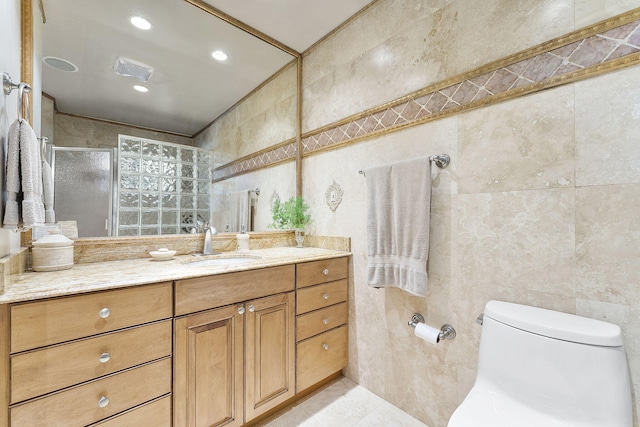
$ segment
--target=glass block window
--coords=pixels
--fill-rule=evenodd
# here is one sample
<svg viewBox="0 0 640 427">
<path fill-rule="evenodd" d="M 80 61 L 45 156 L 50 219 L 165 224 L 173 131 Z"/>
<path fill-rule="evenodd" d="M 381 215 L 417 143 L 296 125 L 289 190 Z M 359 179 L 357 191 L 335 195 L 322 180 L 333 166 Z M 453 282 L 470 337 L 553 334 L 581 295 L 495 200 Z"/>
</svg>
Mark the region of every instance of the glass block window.
<svg viewBox="0 0 640 427">
<path fill-rule="evenodd" d="M 211 151 L 187 146 L 123 135 L 119 135 L 118 154 L 119 168 L 118 181 L 117 236 L 136 236 L 166 234 L 189 233 L 193 227 L 197 227 L 197 221 L 208 222 L 210 217 L 210 171 L 212 167 Z"/>
</svg>

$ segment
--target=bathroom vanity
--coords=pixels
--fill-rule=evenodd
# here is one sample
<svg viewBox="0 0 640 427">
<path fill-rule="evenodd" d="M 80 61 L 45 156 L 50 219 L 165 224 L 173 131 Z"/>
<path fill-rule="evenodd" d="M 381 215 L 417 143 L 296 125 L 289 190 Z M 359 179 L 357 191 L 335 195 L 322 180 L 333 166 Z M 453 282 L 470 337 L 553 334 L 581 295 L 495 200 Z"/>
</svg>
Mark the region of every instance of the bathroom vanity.
<svg viewBox="0 0 640 427">
<path fill-rule="evenodd" d="M 145 259 L 78 265 L 66 272 L 27 273 L 0 298 L 0 381 L 4 389 L 0 425 L 14 426 L 65 425 L 241 426 L 263 417 L 296 400 L 336 374 L 347 364 L 347 296 L 349 253 L 311 248 L 282 248 L 251 251 L 260 258 L 241 264 L 208 266 L 189 263 L 193 257 L 181 257 L 164 263 Z"/>
</svg>

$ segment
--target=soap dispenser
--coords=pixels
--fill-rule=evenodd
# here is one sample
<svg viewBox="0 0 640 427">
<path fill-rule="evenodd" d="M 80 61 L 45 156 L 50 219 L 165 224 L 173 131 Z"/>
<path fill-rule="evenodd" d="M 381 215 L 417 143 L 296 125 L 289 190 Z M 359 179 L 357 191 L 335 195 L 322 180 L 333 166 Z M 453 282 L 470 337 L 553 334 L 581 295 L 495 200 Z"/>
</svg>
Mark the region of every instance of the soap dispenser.
<svg viewBox="0 0 640 427">
<path fill-rule="evenodd" d="M 250 236 L 244 232 L 244 226 L 242 226 L 241 233 L 236 235 L 237 243 L 237 252 L 242 253 L 250 252 L 249 251 L 249 240 Z"/>
</svg>

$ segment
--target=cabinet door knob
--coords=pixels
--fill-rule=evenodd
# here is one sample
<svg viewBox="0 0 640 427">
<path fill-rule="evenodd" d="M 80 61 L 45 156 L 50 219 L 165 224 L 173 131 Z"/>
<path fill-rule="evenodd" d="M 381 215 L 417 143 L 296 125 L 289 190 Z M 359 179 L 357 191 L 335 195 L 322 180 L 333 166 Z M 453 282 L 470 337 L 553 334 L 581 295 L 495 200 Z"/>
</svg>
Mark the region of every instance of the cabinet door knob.
<svg viewBox="0 0 640 427">
<path fill-rule="evenodd" d="M 250 313 L 251 312 L 254 312 L 255 310 L 255 309 L 254 305 L 249 305 L 248 309 Z"/>
<path fill-rule="evenodd" d="M 329 324 L 329 320 L 330 319 L 326 318 L 322 320 L 323 324 L 327 325 Z"/>
<path fill-rule="evenodd" d="M 245 313 L 245 309 L 242 305 L 241 307 L 238 307 L 238 313 L 241 314 L 241 315 Z"/>
<path fill-rule="evenodd" d="M 326 294 L 323 294 L 323 298 L 326 300 L 330 299 L 329 298 L 329 294 L 328 293 L 324 293 Z"/>
<path fill-rule="evenodd" d="M 110 354 L 107 352 L 105 352 L 100 355 L 99 360 L 101 363 L 105 363 L 109 361 L 110 359 Z"/>
<path fill-rule="evenodd" d="M 329 348 L 329 344 L 325 343 L 326 344 L 322 344 L 324 345 L 322 346 L 324 350 L 328 350 Z"/>
<path fill-rule="evenodd" d="M 101 318 L 105 319 L 109 317 L 110 315 L 110 309 L 108 308 L 104 308 L 100 310 L 99 315 Z"/>
<path fill-rule="evenodd" d="M 109 404 L 109 400 L 108 397 L 104 396 L 103 396 L 99 399 L 98 403 L 98 407 L 103 408 L 104 408 Z"/>
<path fill-rule="evenodd" d="M 329 274 L 329 270 L 328 269 L 324 269 L 323 272 L 324 275 L 328 275 Z"/>
</svg>

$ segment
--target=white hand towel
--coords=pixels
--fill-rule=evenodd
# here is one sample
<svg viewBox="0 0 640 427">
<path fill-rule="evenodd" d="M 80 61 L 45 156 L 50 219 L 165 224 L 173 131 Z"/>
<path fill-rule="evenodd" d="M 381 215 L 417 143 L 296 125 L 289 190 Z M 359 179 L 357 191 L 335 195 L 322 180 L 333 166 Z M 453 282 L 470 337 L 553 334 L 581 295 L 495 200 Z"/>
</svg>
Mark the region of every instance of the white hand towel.
<svg viewBox="0 0 640 427">
<path fill-rule="evenodd" d="M 238 232 L 242 231 L 244 225 L 244 231 L 250 231 L 251 221 L 251 217 L 250 213 L 251 209 L 250 196 L 250 190 L 241 190 L 241 191 L 230 193 L 230 232 Z"/>
<path fill-rule="evenodd" d="M 53 209 L 54 203 L 54 190 L 53 173 L 50 165 L 46 160 L 42 160 L 43 191 L 43 199 L 45 211 L 45 224 L 51 224 L 55 223 L 55 213 Z"/>
<path fill-rule="evenodd" d="M 22 213 L 23 225 L 26 227 L 43 226 L 45 217 L 44 212 L 44 206 L 42 202 L 42 170 L 40 154 L 40 146 L 35 133 L 29 124 L 26 120 L 22 120 L 20 124 L 20 159 L 21 189 L 23 194 L 22 207 Z"/>
<path fill-rule="evenodd" d="M 396 286 L 413 295 L 426 296 L 428 282 L 427 265 L 429 246 L 430 197 L 431 193 L 430 162 L 428 158 L 420 158 L 365 170 L 366 182 L 367 212 L 367 243 L 368 251 L 367 284 L 375 288 Z"/>
<path fill-rule="evenodd" d="M 20 222 L 20 213 L 18 195 L 20 191 L 20 151 L 19 146 L 20 142 L 19 138 L 20 124 L 18 119 L 11 124 L 9 131 L 8 138 L 6 173 L 6 189 L 8 193 L 8 198 L 5 206 L 5 210 L 3 222 L 4 227 L 15 228 Z"/>
</svg>

